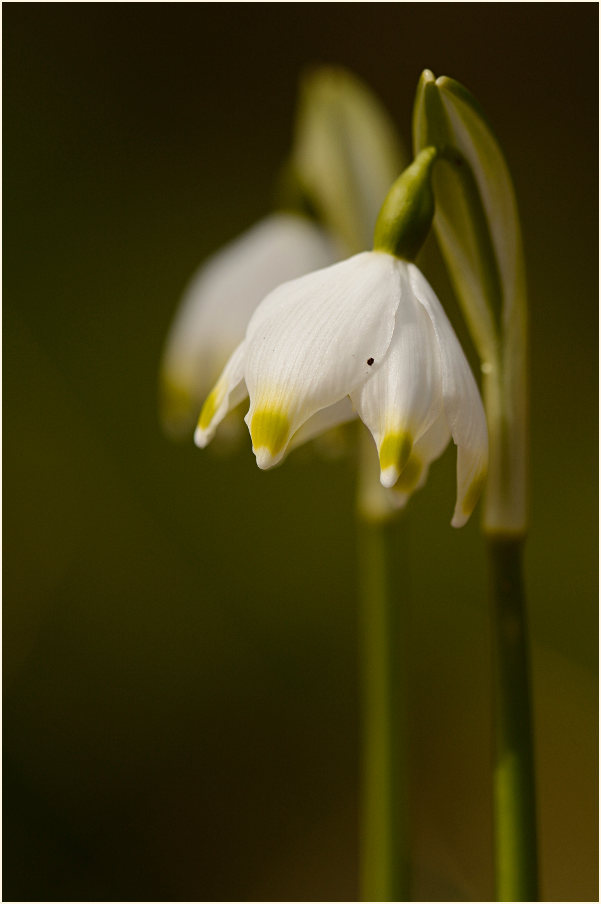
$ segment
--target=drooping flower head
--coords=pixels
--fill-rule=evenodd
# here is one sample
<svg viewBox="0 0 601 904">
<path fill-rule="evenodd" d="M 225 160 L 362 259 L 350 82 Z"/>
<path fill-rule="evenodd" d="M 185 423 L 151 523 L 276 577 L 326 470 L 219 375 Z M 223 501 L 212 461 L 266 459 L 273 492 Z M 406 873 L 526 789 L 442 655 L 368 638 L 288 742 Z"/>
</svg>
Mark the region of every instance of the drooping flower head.
<svg viewBox="0 0 601 904">
<path fill-rule="evenodd" d="M 381 484 L 388 489 L 398 484 L 402 502 L 424 482 L 429 465 L 453 439 L 458 448 L 457 471 L 457 498 L 452 524 L 459 527 L 467 521 L 480 494 L 486 472 L 488 448 L 486 422 L 479 392 L 464 354 L 443 309 L 427 280 L 415 265 L 392 251 L 397 248 L 412 255 L 432 217 L 432 200 L 428 192 L 430 171 L 436 154 L 425 150 L 393 187 L 383 207 L 376 229 L 376 249 L 286 283 L 267 295 L 251 317 L 244 340 L 238 345 L 203 407 L 195 436 L 196 445 L 206 446 L 226 413 L 248 395 L 251 403 L 246 417 L 258 466 L 263 469 L 279 464 L 290 447 L 317 430 L 349 418 L 354 410 L 372 433 L 379 452 Z M 401 205 L 401 227 L 393 212 Z"/>
<path fill-rule="evenodd" d="M 486 422 L 477 386 L 456 336 L 432 288 L 415 265 L 381 251 L 363 252 L 345 261 L 284 284 L 266 297 L 251 319 L 243 342 L 236 349 L 201 411 L 195 442 L 204 448 L 227 412 L 248 394 L 251 402 L 246 419 L 259 468 L 266 469 L 281 462 L 289 448 L 318 430 L 350 418 L 354 409 L 373 435 L 378 450 L 382 485 L 389 488 L 398 484 L 405 501 L 423 483 L 429 466 L 453 438 L 458 447 L 457 500 L 452 522 L 455 527 L 465 524 L 478 498 L 486 471 L 487 453 Z"/>
</svg>

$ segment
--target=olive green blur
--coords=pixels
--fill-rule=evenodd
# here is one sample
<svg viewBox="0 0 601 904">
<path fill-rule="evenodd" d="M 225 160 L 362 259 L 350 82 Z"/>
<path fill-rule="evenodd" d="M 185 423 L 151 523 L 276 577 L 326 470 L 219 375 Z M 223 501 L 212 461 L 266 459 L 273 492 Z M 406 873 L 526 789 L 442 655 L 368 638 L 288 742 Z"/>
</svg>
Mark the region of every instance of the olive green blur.
<svg viewBox="0 0 601 904">
<path fill-rule="evenodd" d="M 6 4 L 4 8 L 4 834 L 4 900 L 355 900 L 359 892 L 360 737 L 358 572 L 353 455 L 316 457 L 303 447 L 270 473 L 256 468 L 245 424 L 238 453 L 171 442 L 159 428 L 157 385 L 162 343 L 185 284 L 201 260 L 267 214 L 291 142 L 298 80 L 309 65 L 323 63 L 346 66 L 376 92 L 397 122 L 408 151 L 414 93 L 423 68 L 457 79 L 479 100 L 504 149 L 520 205 L 529 286 L 532 384 L 531 525 L 524 561 L 530 627 L 542 897 L 546 900 L 591 901 L 597 897 L 597 384 L 598 14 L 596 4 Z M 450 447 L 411 502 L 402 535 L 410 749 L 413 896 L 420 900 L 491 900 L 493 893 L 491 699 L 493 682 L 485 546 L 479 527 L 480 504 L 465 529 L 454 530 L 455 451 Z M 434 241 L 429 238 L 418 260 L 443 302 L 474 366 L 476 361 Z"/>
</svg>

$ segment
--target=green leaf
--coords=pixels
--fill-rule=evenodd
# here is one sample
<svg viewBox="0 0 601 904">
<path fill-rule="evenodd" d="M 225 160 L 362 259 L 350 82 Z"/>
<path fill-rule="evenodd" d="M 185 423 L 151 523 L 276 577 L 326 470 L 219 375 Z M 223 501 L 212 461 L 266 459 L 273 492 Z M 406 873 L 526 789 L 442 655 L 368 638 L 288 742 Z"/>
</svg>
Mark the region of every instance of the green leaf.
<svg viewBox="0 0 601 904">
<path fill-rule="evenodd" d="M 493 356 L 509 311 L 515 307 L 516 297 L 524 295 L 524 281 L 521 236 L 514 191 L 502 152 L 482 110 L 466 89 L 454 80 L 444 77 L 435 79 L 431 72 L 425 70 L 419 83 L 414 110 L 414 144 L 416 152 L 434 143 L 444 154 L 434 176 L 436 203 L 435 230 L 453 283 L 480 355 L 485 361 Z"/>
<path fill-rule="evenodd" d="M 491 453 L 484 526 L 491 532 L 518 534 L 526 528 L 527 375 L 526 368 L 527 340 L 526 292 L 522 240 L 515 194 L 504 155 L 483 111 L 468 91 L 456 81 L 424 71 L 419 82 L 413 116 L 414 152 L 434 144 L 442 157 L 432 174 L 436 207 L 434 227 L 454 288 L 482 363 Z"/>
</svg>

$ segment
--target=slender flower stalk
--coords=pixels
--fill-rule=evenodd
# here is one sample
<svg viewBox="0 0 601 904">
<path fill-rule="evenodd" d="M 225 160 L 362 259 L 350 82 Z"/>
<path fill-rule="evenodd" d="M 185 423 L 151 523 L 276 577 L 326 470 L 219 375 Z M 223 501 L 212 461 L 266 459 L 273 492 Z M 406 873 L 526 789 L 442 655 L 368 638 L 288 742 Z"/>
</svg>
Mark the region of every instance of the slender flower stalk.
<svg viewBox="0 0 601 904">
<path fill-rule="evenodd" d="M 522 565 L 522 542 L 517 538 L 491 537 L 489 543 L 493 636 L 493 674 L 495 707 L 494 792 L 496 819 L 496 894 L 499 901 L 538 901 L 538 868 L 533 747 L 529 685 L 529 667 Z"/>
<path fill-rule="evenodd" d="M 358 540 L 360 575 L 360 619 L 359 624 L 362 700 L 360 881 L 362 901 L 411 901 L 411 865 L 409 703 L 410 689 L 407 658 L 408 643 L 408 599 L 407 558 L 404 554 L 407 526 L 385 499 L 385 493 L 373 472 L 372 450 L 368 435 L 363 432 L 360 445 L 360 500 Z"/>
<path fill-rule="evenodd" d="M 489 549 L 493 666 L 495 760 L 493 782 L 496 897 L 502 901 L 538 900 L 538 878 L 535 777 L 526 609 L 522 569 L 523 545 L 527 527 L 527 456 L 528 446 L 527 311 L 522 242 L 516 201 L 508 169 L 497 141 L 479 105 L 463 87 L 449 78 L 437 78 L 425 71 L 418 86 L 414 114 L 414 145 L 416 152 L 433 145 L 442 151 L 444 158 L 433 179 L 436 202 L 435 231 L 481 363 L 490 446 L 490 467 L 484 502 L 483 528 Z"/>
<path fill-rule="evenodd" d="M 361 636 L 362 640 L 363 728 L 361 874 L 362 901 L 409 901 L 411 868 L 408 718 L 408 677 L 403 645 L 407 643 L 405 623 L 406 603 L 395 590 L 394 576 L 390 574 L 392 563 L 400 548 L 396 521 L 381 523 L 362 522 L 359 532 L 362 588 Z"/>
</svg>

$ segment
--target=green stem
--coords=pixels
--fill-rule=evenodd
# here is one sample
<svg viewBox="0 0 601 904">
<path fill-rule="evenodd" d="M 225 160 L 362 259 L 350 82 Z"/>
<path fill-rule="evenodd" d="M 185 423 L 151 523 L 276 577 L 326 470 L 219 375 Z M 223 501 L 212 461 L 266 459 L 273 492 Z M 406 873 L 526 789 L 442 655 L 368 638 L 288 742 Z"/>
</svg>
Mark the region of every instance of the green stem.
<svg viewBox="0 0 601 904">
<path fill-rule="evenodd" d="M 500 901 L 538 901 L 538 877 L 535 785 L 527 631 L 522 569 L 523 539 L 490 536 L 488 540 L 490 558 L 494 671 L 494 799 L 496 899 Z"/>
<path fill-rule="evenodd" d="M 406 600 L 401 600 L 393 588 L 395 583 L 393 565 L 397 565 L 402 544 L 397 520 L 390 522 L 360 522 L 361 616 L 363 707 L 363 739 L 362 862 L 362 898 L 367 901 L 410 901 L 409 802 L 407 739 L 407 709 Z"/>
</svg>

